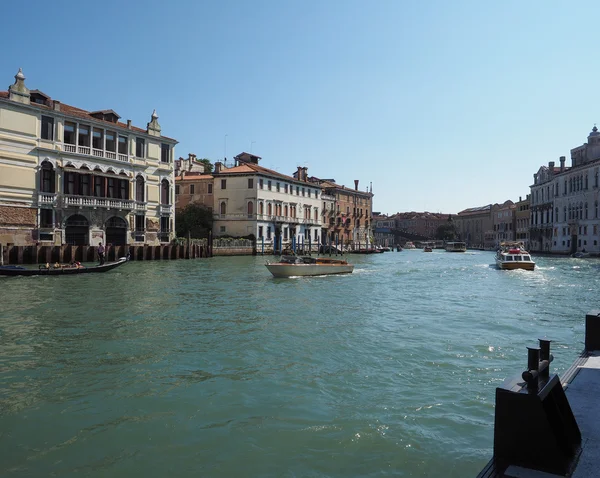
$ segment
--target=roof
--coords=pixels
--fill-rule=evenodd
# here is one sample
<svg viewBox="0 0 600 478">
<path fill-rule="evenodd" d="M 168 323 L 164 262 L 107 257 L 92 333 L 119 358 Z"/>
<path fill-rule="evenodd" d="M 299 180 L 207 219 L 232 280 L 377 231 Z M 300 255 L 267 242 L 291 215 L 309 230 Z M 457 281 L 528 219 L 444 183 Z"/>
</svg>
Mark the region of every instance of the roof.
<svg viewBox="0 0 600 478">
<path fill-rule="evenodd" d="M 147 134 L 147 130 L 132 125 L 129 129 L 126 124 L 121 122 L 114 122 L 108 121 L 91 116 L 92 113 L 97 113 L 99 111 L 91 112 L 60 102 L 60 110 L 56 113 L 63 113 L 63 114 L 93 121 L 104 123 L 113 127 L 119 127 L 131 131 Z M 31 103 L 31 107 L 50 110 L 51 111 L 55 111 L 47 105 L 44 105 L 36 103 Z M 9 91 L 0 91 L 0 98 L 9 98 Z M 176 141 L 176 139 L 165 136 L 160 137 L 172 141 Z M 112 110 L 101 110 L 104 112 L 115 112 Z M 29 90 L 33 92 L 38 90 Z"/>
<path fill-rule="evenodd" d="M 476 213 L 489 212 L 491 209 L 491 204 L 487 204 L 489 205 L 479 207 L 469 208 L 459 212 L 458 215 L 465 214 L 471 214 Z"/>
<path fill-rule="evenodd" d="M 184 176 L 177 176 L 175 177 L 175 181 L 192 181 L 199 180 L 214 179 L 214 176 L 210 174 L 195 174 L 190 172 L 186 172 Z"/>
<path fill-rule="evenodd" d="M 237 166 L 231 168 L 223 169 L 218 173 L 219 175 L 234 174 L 256 173 L 268 175 L 278 177 L 285 180 L 305 184 L 308 186 L 318 187 L 318 185 L 301 181 L 291 176 L 285 175 L 278 172 L 258 165 L 253 163 L 244 163 L 244 164 Z"/>
</svg>

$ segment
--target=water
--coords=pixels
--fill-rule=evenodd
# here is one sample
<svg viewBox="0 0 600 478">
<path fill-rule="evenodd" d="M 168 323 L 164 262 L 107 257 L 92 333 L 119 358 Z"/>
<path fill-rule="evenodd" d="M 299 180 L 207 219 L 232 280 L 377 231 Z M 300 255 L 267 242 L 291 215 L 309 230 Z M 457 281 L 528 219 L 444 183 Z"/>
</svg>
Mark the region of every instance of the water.
<svg viewBox="0 0 600 478">
<path fill-rule="evenodd" d="M 0 476 L 176 477 L 342 477 L 417 476 L 474 477 L 491 457 L 495 387 L 525 369 L 526 347 L 544 336 L 554 340 L 552 371 L 565 371 L 583 348 L 584 314 L 597 307 L 600 261 L 537 257 L 538 267 L 535 272 L 495 270 L 492 252 L 445 253 L 414 250 L 348 258 L 357 265 L 352 275 L 274 280 L 265 268 L 263 257 L 216 258 L 192 261 L 134 262 L 106 274 L 61 277 L 0 278 Z"/>
</svg>

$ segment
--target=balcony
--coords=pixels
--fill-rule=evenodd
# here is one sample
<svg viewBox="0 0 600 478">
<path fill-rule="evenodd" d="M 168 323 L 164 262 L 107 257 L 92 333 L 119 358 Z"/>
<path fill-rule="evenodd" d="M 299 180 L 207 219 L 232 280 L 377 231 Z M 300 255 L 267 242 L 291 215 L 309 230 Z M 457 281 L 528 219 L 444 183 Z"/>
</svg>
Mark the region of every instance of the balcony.
<svg viewBox="0 0 600 478">
<path fill-rule="evenodd" d="M 66 143 L 62 143 L 63 150 L 64 152 L 91 156 L 97 158 L 102 158 L 124 162 L 129 162 L 129 156 L 126 154 L 118 153 L 110 151 L 106 151 L 101 149 L 91 148 L 88 146 L 79 146 L 72 144 Z"/>
<path fill-rule="evenodd" d="M 160 214 L 172 214 L 173 210 L 173 206 L 169 204 L 161 204 L 160 207 Z"/>
<path fill-rule="evenodd" d="M 134 210 L 134 201 L 130 200 L 117 199 L 113 198 L 93 197 L 86 196 L 64 195 L 63 198 L 63 206 L 65 207 L 94 208 L 101 207 L 109 209 L 128 210 Z"/>
<path fill-rule="evenodd" d="M 42 192 L 38 193 L 38 205 L 55 206 L 56 206 L 57 197 L 57 193 L 40 193 Z"/>
<path fill-rule="evenodd" d="M 147 211 L 147 204 L 146 202 L 142 202 L 136 201 L 134 205 L 134 209 L 137 211 Z"/>
</svg>

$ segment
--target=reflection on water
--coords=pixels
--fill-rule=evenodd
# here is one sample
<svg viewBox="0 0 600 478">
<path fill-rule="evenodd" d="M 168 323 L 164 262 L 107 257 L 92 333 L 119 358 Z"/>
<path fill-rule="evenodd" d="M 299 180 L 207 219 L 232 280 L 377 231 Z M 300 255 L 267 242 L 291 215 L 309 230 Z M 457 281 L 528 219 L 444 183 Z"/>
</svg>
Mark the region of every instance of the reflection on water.
<svg viewBox="0 0 600 478">
<path fill-rule="evenodd" d="M 275 280 L 264 266 L 264 257 L 213 258 L 208 260 L 132 263 L 106 274 L 63 277 L 0 278 L 0 475 L 29 476 L 284 476 L 475 476 L 491 455 L 494 389 L 508 376 L 519 373 L 526 364 L 526 347 L 545 335 L 553 339 L 554 369 L 565 370 L 582 348 L 584 314 L 597 307 L 594 292 L 598 287 L 599 261 L 536 257 L 538 268 L 533 272 L 496 270 L 491 252 L 452 254 L 441 251 L 425 254 L 417 250 L 368 256 L 350 256 L 356 271 L 350 275 Z"/>
</svg>

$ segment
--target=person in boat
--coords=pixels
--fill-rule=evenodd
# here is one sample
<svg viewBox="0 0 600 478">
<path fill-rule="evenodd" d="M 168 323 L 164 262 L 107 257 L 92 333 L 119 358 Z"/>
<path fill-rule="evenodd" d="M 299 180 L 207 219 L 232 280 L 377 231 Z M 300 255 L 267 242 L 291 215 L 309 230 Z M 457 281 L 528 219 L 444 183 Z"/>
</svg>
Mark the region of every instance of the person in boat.
<svg viewBox="0 0 600 478">
<path fill-rule="evenodd" d="M 100 265 L 103 265 L 105 261 L 104 258 L 105 253 L 105 249 L 101 242 L 99 245 L 97 249 Z"/>
<path fill-rule="evenodd" d="M 62 268 L 61 264 L 58 262 L 56 262 L 53 267 L 55 268 L 53 269 L 58 269 Z"/>
</svg>

